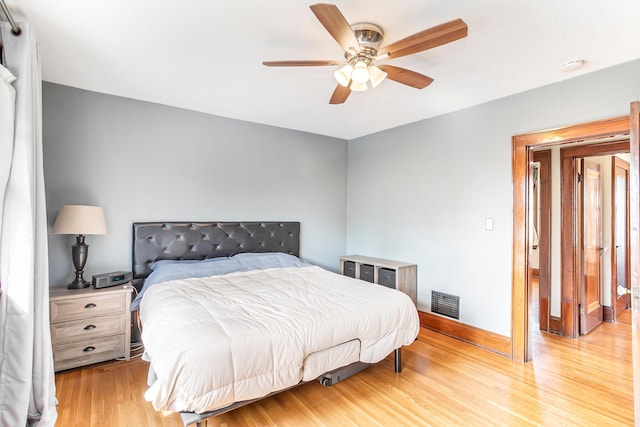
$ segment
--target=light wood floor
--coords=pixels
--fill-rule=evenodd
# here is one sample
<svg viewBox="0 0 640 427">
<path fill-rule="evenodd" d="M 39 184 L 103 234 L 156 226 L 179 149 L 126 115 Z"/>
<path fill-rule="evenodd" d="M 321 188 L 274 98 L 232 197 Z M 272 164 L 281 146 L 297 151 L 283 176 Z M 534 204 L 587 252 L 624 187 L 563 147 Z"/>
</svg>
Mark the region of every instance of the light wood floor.
<svg viewBox="0 0 640 427">
<path fill-rule="evenodd" d="M 403 350 L 403 372 L 394 374 L 392 355 L 380 363 L 332 387 L 324 387 L 314 381 L 210 420 L 208 426 L 492 426 L 608 426 L 633 425 L 633 405 L 630 313 L 624 313 L 616 324 L 603 324 L 587 336 L 574 340 L 538 332 L 534 333 L 534 362 L 521 364 L 431 331 L 422 330 L 417 341 Z M 56 374 L 59 420 L 56 426 L 182 426 L 179 415 L 157 413 L 144 398 L 147 364 L 138 358 L 128 362 L 110 362 Z"/>
</svg>

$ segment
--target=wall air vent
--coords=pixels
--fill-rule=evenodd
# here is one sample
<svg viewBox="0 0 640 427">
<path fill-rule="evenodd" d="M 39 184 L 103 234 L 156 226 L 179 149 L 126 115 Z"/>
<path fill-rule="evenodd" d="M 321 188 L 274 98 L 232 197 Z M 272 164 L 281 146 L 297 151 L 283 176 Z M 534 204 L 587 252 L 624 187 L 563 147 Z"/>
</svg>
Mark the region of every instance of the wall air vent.
<svg viewBox="0 0 640 427">
<path fill-rule="evenodd" d="M 459 319 L 459 296 L 450 295 L 448 294 L 432 290 L 431 303 L 431 312 L 451 317 L 455 319 Z"/>
</svg>

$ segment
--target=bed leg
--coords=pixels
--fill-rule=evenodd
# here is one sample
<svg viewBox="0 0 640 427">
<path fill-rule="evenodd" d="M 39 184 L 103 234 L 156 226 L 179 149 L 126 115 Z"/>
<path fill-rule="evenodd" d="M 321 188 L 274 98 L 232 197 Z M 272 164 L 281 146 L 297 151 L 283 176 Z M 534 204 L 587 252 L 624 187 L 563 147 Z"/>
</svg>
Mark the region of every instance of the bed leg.
<svg viewBox="0 0 640 427">
<path fill-rule="evenodd" d="M 196 423 L 196 427 L 207 427 L 207 421 L 206 419 L 204 420 L 200 421 Z"/>
<path fill-rule="evenodd" d="M 401 348 L 398 348 L 394 350 L 395 361 L 394 362 L 394 369 L 396 373 L 400 373 L 402 369 L 401 350 Z"/>
</svg>

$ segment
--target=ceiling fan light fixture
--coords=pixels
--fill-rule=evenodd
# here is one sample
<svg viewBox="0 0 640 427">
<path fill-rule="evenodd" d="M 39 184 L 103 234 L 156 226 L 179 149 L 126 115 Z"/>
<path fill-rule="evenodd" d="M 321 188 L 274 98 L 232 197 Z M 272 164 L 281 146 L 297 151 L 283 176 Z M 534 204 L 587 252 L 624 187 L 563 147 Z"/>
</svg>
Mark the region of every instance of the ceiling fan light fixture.
<svg viewBox="0 0 640 427">
<path fill-rule="evenodd" d="M 364 84 L 369 80 L 369 72 L 367 64 L 363 60 L 358 60 L 355 64 L 353 70 L 351 74 L 351 79 L 356 82 Z"/>
<path fill-rule="evenodd" d="M 305 60 L 263 61 L 263 65 L 271 67 L 328 66 L 335 66 L 332 71 L 338 84 L 329 100 L 329 104 L 341 104 L 345 102 L 352 91 L 367 91 L 371 82 L 371 88 L 376 88 L 387 78 L 401 84 L 421 90 L 433 83 L 433 78 L 404 68 L 390 65 L 374 66 L 375 61 L 386 59 L 394 59 L 414 54 L 456 41 L 468 36 L 468 25 L 461 19 L 455 19 L 418 32 L 383 47 L 384 34 L 382 28 L 370 22 L 349 23 L 335 4 L 318 3 L 310 6 L 313 13 L 321 24 L 340 46 L 344 54 L 344 61 L 322 60 Z"/>
<path fill-rule="evenodd" d="M 387 77 L 387 73 L 383 71 L 375 65 L 371 65 L 369 68 L 369 72 L 370 80 L 372 87 L 376 87 Z"/>
<path fill-rule="evenodd" d="M 367 84 L 364 82 L 360 82 L 353 80 L 350 86 L 350 89 L 353 91 L 361 92 L 362 91 L 366 91 L 367 89 Z"/>
<path fill-rule="evenodd" d="M 351 74 L 354 68 L 349 64 L 347 64 L 342 67 L 334 72 L 334 77 L 339 84 L 344 87 L 348 86 L 351 79 Z"/>
</svg>

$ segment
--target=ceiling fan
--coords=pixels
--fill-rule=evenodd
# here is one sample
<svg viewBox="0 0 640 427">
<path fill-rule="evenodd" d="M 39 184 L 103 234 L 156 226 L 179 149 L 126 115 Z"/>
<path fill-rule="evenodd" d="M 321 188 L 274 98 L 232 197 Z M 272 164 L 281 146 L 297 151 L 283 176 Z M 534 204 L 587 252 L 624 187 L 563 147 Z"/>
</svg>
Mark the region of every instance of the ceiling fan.
<svg viewBox="0 0 640 427">
<path fill-rule="evenodd" d="M 262 65 L 279 67 L 296 66 L 321 66 L 344 65 L 333 73 L 339 83 L 330 100 L 330 104 L 339 104 L 344 103 L 352 91 L 363 91 L 368 88 L 367 83 L 374 87 L 378 86 L 385 78 L 419 89 L 423 89 L 433 82 L 432 78 L 407 69 L 390 65 L 374 65 L 377 60 L 392 59 L 413 54 L 458 40 L 467 36 L 468 30 L 467 26 L 460 18 L 422 31 L 380 48 L 384 35 L 380 27 L 371 23 L 358 23 L 350 25 L 336 6 L 331 4 L 316 4 L 309 6 L 319 21 L 344 50 L 345 61 L 315 60 L 264 61 Z"/>
</svg>

